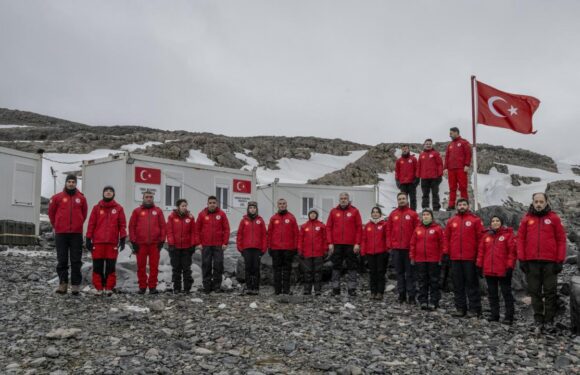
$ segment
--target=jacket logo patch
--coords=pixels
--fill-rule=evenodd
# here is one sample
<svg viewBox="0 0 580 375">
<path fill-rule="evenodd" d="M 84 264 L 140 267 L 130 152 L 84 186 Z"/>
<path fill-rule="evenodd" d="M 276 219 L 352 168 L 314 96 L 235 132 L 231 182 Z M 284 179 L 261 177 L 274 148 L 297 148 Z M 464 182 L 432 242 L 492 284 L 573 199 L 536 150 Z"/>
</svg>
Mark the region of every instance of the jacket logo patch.
<svg viewBox="0 0 580 375">
<path fill-rule="evenodd" d="M 114 208 L 112 211 L 112 214 L 116 214 L 117 212 L 116 208 L 115 210 Z"/>
<path fill-rule="evenodd" d="M 383 227 L 382 226 L 378 226 L 377 228 L 378 230 L 382 230 Z"/>
<path fill-rule="evenodd" d="M 152 215 L 156 216 L 158 214 L 156 213 L 158 212 L 154 211 L 153 210 Z"/>
<path fill-rule="evenodd" d="M 316 226 L 318 227 L 315 227 L 316 232 L 317 231 L 320 231 L 320 227 Z"/>
<path fill-rule="evenodd" d="M 468 221 L 466 223 L 465 221 L 465 226 L 470 227 L 472 224 L 472 222 Z"/>
<path fill-rule="evenodd" d="M 393 217 L 393 220 L 398 220 L 399 218 L 399 216 L 397 215 Z"/>
<path fill-rule="evenodd" d="M 261 224 L 261 222 L 262 221 L 258 220 L 257 219 L 256 224 Z"/>
<path fill-rule="evenodd" d="M 421 159 L 425 159 L 426 157 L 424 154 L 421 158 Z"/>
<path fill-rule="evenodd" d="M 179 221 L 179 219 L 175 218 L 174 221 L 176 223 L 180 222 Z"/>
<path fill-rule="evenodd" d="M 368 230 L 369 232 L 373 230 L 372 229 L 370 226 L 367 228 L 367 232 Z"/>
<path fill-rule="evenodd" d="M 408 163 L 412 163 L 412 160 L 410 159 L 409 158 Z"/>
<path fill-rule="evenodd" d="M 100 210 L 100 214 L 103 215 L 104 214 L 104 210 Z"/>
<path fill-rule="evenodd" d="M 187 222 L 185 223 L 190 223 L 191 222 L 191 218 L 190 220 L 189 218 L 185 220 Z"/>
<path fill-rule="evenodd" d="M 210 219 L 209 218 L 208 216 L 205 216 L 205 219 L 206 221 Z"/>
<path fill-rule="evenodd" d="M 434 234 L 435 232 L 434 228 L 433 230 L 432 228 L 429 232 L 430 234 Z"/>
<path fill-rule="evenodd" d="M 435 156 L 431 154 L 430 153 L 429 158 L 433 158 Z"/>
<path fill-rule="evenodd" d="M 462 145 L 463 144 L 459 143 L 458 142 L 457 147 L 461 147 Z"/>
<path fill-rule="evenodd" d="M 544 223 L 549 225 L 550 223 L 551 225 L 551 220 L 550 219 L 546 219 L 545 218 Z"/>
<path fill-rule="evenodd" d="M 348 217 L 351 217 L 352 215 L 353 214 L 349 212 L 345 215 Z"/>
<path fill-rule="evenodd" d="M 64 198 L 61 200 L 65 203 L 68 202 L 68 198 Z"/>
<path fill-rule="evenodd" d="M 485 241 L 488 242 L 492 241 L 491 240 L 490 236 L 489 238 L 488 236 Z"/>
<path fill-rule="evenodd" d="M 337 214 L 334 216 L 339 217 L 342 215 L 340 213 L 335 213 Z"/>
<path fill-rule="evenodd" d="M 285 219 L 284 223 L 285 222 L 287 224 L 291 223 L 290 222 L 290 220 L 289 219 Z"/>
<path fill-rule="evenodd" d="M 421 235 L 424 233 L 420 230 L 419 229 L 416 233 L 418 234 L 416 235 Z"/>
<path fill-rule="evenodd" d="M 216 215 L 216 220 L 220 220 L 221 218 L 221 216 L 220 215 Z"/>
<path fill-rule="evenodd" d="M 528 225 L 532 225 L 536 222 L 533 220 L 529 220 L 528 223 Z"/>
<path fill-rule="evenodd" d="M 500 236 L 498 240 L 500 241 L 504 241 L 505 239 L 505 237 L 504 236 Z"/>
<path fill-rule="evenodd" d="M 458 225 L 455 221 L 452 225 L 455 229 Z"/>
<path fill-rule="evenodd" d="M 411 219 L 410 215 L 406 215 L 405 218 L 406 220 L 410 220 Z"/>
<path fill-rule="evenodd" d="M 275 220 L 274 223 L 275 224 L 279 224 L 280 221 L 279 220 Z"/>
<path fill-rule="evenodd" d="M 249 225 L 250 223 L 248 221 L 244 221 L 245 225 Z"/>
<path fill-rule="evenodd" d="M 76 198 L 75 201 L 77 204 L 80 204 L 81 202 L 80 198 Z"/>
<path fill-rule="evenodd" d="M 304 231 L 307 232 L 309 231 L 309 228 L 305 228 Z"/>
<path fill-rule="evenodd" d="M 141 216 L 145 216 L 146 214 L 143 210 L 141 213 Z"/>
</svg>

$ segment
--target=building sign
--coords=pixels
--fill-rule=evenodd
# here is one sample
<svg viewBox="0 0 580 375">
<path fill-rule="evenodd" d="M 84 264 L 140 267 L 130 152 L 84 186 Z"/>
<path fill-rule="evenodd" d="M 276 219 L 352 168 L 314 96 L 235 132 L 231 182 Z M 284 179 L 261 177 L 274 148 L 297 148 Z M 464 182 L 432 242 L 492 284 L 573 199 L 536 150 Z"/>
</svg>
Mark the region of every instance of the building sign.
<svg viewBox="0 0 580 375">
<path fill-rule="evenodd" d="M 242 194 L 244 195 L 234 195 L 232 196 L 233 200 L 233 207 L 240 208 L 246 208 L 251 199 L 251 195 Z"/>
<path fill-rule="evenodd" d="M 158 187 L 151 187 L 151 185 L 135 184 L 135 201 L 141 202 L 143 199 L 143 193 L 148 190 L 152 193 L 154 194 L 154 202 L 159 203 L 161 202 L 161 195 L 160 188 Z"/>
</svg>

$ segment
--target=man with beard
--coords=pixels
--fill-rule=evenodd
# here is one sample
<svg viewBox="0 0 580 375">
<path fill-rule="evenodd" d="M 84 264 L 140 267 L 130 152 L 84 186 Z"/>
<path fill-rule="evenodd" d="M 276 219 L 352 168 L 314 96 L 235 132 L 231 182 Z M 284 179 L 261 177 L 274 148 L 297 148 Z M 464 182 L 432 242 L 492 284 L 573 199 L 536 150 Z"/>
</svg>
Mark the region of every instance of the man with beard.
<svg viewBox="0 0 580 375">
<path fill-rule="evenodd" d="M 545 193 L 535 193 L 532 198 L 533 201 L 527 213 L 522 219 L 517 236 L 517 248 L 520 267 L 525 274 L 528 286 L 528 291 L 531 297 L 536 327 L 536 331 L 540 332 L 545 329 L 551 332 L 555 329 L 554 320 L 557 310 L 557 276 L 562 270 L 566 254 L 566 234 L 560 218 L 556 213 L 552 211 Z"/>
<path fill-rule="evenodd" d="M 54 229 L 57 255 L 57 272 L 59 279 L 59 286 L 55 293 L 62 294 L 67 294 L 69 275 L 68 269 L 70 260 L 71 291 L 74 296 L 80 293 L 82 257 L 82 239 L 83 225 L 87 217 L 88 209 L 87 202 L 83 194 L 76 188 L 77 184 L 77 177 L 71 174 L 66 177 L 65 187 L 63 191 L 53 196 L 50 200 L 48 210 L 48 214 L 51 224 Z"/>
<path fill-rule="evenodd" d="M 411 208 L 412 210 L 416 210 L 416 189 L 420 179 L 417 176 L 417 160 L 415 156 L 410 154 L 410 150 L 408 145 L 403 145 L 402 148 L 402 156 L 396 161 L 395 174 L 395 178 L 397 186 L 401 192 L 408 194 Z"/>
</svg>

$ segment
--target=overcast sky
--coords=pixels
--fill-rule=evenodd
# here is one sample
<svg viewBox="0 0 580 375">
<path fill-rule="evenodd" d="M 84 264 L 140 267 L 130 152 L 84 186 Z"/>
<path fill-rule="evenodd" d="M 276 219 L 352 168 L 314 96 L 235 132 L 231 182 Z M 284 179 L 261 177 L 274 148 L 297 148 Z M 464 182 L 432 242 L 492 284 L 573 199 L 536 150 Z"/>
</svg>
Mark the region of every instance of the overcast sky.
<svg viewBox="0 0 580 375">
<path fill-rule="evenodd" d="M 580 156 L 576 148 L 580 133 L 580 1 L 377 1 L 301 0 L 162 1 L 0 0 L 0 107 L 27 110 L 95 125 L 136 124 L 165 129 L 180 129 L 235 135 L 273 135 L 337 137 L 369 144 L 399 141 L 420 142 L 426 137 L 447 141 L 448 127 L 458 125 L 466 138 L 471 139 L 470 74 L 476 74 L 481 81 L 508 92 L 537 96 L 542 102 L 534 118 L 538 135 L 519 135 L 508 130 L 479 126 L 478 141 L 527 148 L 557 157 Z"/>
</svg>

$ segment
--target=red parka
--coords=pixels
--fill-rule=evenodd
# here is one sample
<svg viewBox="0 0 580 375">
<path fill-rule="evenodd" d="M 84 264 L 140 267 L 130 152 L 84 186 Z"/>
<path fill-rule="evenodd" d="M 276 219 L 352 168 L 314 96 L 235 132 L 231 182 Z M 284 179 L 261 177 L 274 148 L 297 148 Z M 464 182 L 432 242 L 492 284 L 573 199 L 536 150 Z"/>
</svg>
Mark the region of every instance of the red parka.
<svg viewBox="0 0 580 375">
<path fill-rule="evenodd" d="M 52 226 L 53 226 L 55 233 L 83 233 L 83 226 L 88 214 L 88 207 L 86 199 L 82 193 L 77 188 L 75 193 L 71 195 L 66 192 L 66 190 L 54 195 L 49 201 L 48 214 Z"/>
<path fill-rule="evenodd" d="M 362 241 L 361 246 L 361 256 L 378 254 L 385 253 L 388 251 L 386 244 L 386 221 L 382 220 L 375 223 L 371 220 L 363 227 Z"/>
<path fill-rule="evenodd" d="M 295 216 L 289 212 L 283 213 L 285 214 L 275 213 L 270 219 L 267 232 L 267 248 L 274 250 L 292 250 L 297 249 L 297 245 L 299 230 Z"/>
<path fill-rule="evenodd" d="M 402 156 L 396 161 L 395 172 L 395 179 L 401 184 L 406 184 L 413 183 L 415 179 L 416 175 L 417 167 L 417 158 L 413 155 L 409 155 L 408 157 Z"/>
<path fill-rule="evenodd" d="M 246 249 L 258 249 L 265 253 L 267 249 L 267 234 L 265 222 L 262 217 L 258 215 L 253 219 L 246 215 L 245 214 L 240 222 L 237 234 L 237 249 L 241 252 Z"/>
<path fill-rule="evenodd" d="M 419 156 L 417 166 L 417 172 L 416 176 L 422 179 L 435 179 L 441 177 L 443 173 L 443 162 L 441 156 L 438 151 L 432 149 L 430 150 L 424 150 Z"/>
<path fill-rule="evenodd" d="M 306 258 L 321 257 L 325 256 L 328 250 L 328 247 L 326 231 L 326 225 L 317 219 L 313 220 L 309 220 L 300 226 L 298 241 L 298 254 Z"/>
<path fill-rule="evenodd" d="M 508 269 L 514 269 L 517 255 L 516 245 L 516 241 L 512 228 L 502 227 L 495 232 L 488 230 L 481 239 L 479 246 L 477 261 L 477 266 L 482 268 L 484 276 L 504 277 Z"/>
<path fill-rule="evenodd" d="M 328 217 L 326 226 L 327 238 L 327 242 L 330 244 L 340 244 L 351 245 L 360 244 L 362 239 L 362 220 L 359 210 L 350 204 L 343 209 L 340 205 L 332 209 Z"/>
<path fill-rule="evenodd" d="M 126 227 L 127 225 L 126 218 L 123 207 L 114 200 L 107 202 L 102 200 L 92 208 L 87 229 L 86 237 L 92 240 L 93 244 L 112 244 L 117 245 L 120 238 L 125 238 L 127 235 Z"/>
<path fill-rule="evenodd" d="M 464 214 L 457 214 L 448 220 L 445 230 L 447 241 L 447 252 L 452 260 L 465 260 L 476 261 L 478 248 L 480 240 L 483 235 L 484 228 L 481 219 L 476 215 L 469 211 Z"/>
<path fill-rule="evenodd" d="M 446 247 L 445 233 L 442 227 L 436 223 L 432 223 L 427 226 L 421 223 L 414 230 L 410 243 L 410 259 L 416 262 L 437 262 L 441 261 L 442 254 L 445 253 Z"/>
<path fill-rule="evenodd" d="M 130 241 L 139 244 L 156 244 L 165 242 L 166 234 L 166 224 L 162 210 L 158 206 L 146 207 L 142 205 L 133 210 L 129 223 L 129 231 Z"/>
<path fill-rule="evenodd" d="M 227 245 L 229 241 L 230 231 L 229 221 L 224 211 L 218 208 L 213 212 L 211 212 L 206 208 L 199 213 L 196 224 L 201 246 L 220 246 Z"/>
<path fill-rule="evenodd" d="M 550 261 L 560 263 L 564 262 L 566 255 L 566 233 L 559 216 L 554 211 L 549 211 L 545 216 L 538 216 L 528 213 L 523 218 L 519 227 L 517 239 L 517 245 L 518 259 L 521 261 L 538 260 Z"/>
<path fill-rule="evenodd" d="M 177 210 L 173 210 L 167 220 L 166 228 L 167 236 L 167 241 L 169 246 L 173 246 L 177 249 L 188 249 L 196 246 L 199 242 L 195 220 L 193 215 L 188 211 L 182 215 Z"/>
<path fill-rule="evenodd" d="M 445 169 L 451 170 L 454 169 L 462 169 L 467 166 L 468 167 L 470 166 L 472 157 L 471 146 L 468 141 L 458 136 L 455 140 L 453 140 L 448 144 L 445 156 Z"/>
<path fill-rule="evenodd" d="M 388 249 L 410 249 L 410 241 L 415 228 L 419 225 L 420 221 L 417 213 L 409 207 L 407 206 L 403 208 L 397 208 L 391 212 L 386 223 L 386 244 Z"/>
</svg>

